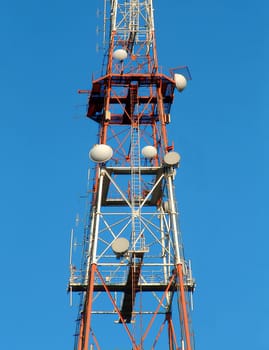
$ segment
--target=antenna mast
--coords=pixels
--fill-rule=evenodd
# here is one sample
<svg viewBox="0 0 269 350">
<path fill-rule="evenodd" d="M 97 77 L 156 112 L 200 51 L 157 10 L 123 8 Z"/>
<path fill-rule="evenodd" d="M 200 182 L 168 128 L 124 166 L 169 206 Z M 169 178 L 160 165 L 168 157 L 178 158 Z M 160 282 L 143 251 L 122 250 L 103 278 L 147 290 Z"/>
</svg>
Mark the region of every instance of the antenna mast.
<svg viewBox="0 0 269 350">
<path fill-rule="evenodd" d="M 80 93 L 88 93 L 87 117 L 96 123 L 99 130 L 98 139 L 89 154 L 95 166 L 95 173 L 92 185 L 92 193 L 81 247 L 82 261 L 81 268 L 77 271 L 71 261 L 69 292 L 78 292 L 81 296 L 75 341 L 75 350 L 104 349 L 112 348 L 140 350 L 147 349 L 163 349 L 166 343 L 167 349 L 194 350 L 189 307 L 192 303 L 192 296 L 195 286 L 190 264 L 185 260 L 180 230 L 175 188 L 175 168 L 179 167 L 180 157 L 168 139 L 167 126 L 171 122 L 170 114 L 175 88 L 181 92 L 190 78 L 187 66 L 172 70 L 169 75 L 161 73 L 158 66 L 152 0 L 104 0 L 104 22 L 105 72 L 98 78 L 92 81 L 92 89 Z M 72 259 L 76 259 L 73 252 Z"/>
</svg>

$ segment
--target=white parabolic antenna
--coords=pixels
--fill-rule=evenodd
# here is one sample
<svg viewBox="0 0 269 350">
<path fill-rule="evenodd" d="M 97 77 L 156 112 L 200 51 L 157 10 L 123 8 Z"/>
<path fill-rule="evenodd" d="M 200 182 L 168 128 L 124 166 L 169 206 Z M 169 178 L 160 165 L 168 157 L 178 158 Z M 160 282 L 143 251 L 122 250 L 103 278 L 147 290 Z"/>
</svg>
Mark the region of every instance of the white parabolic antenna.
<svg viewBox="0 0 269 350">
<path fill-rule="evenodd" d="M 129 245 L 129 241 L 125 238 L 121 237 L 123 238 L 117 238 L 112 244 L 112 248 L 113 252 L 117 255 L 123 255 L 128 251 Z"/>
<path fill-rule="evenodd" d="M 95 162 L 100 163 L 106 162 L 107 161 L 111 158 L 113 154 L 113 150 L 112 149 L 109 145 L 103 144 L 97 144 L 90 150 L 89 155 L 90 159 Z"/>
<path fill-rule="evenodd" d="M 181 92 L 184 90 L 187 84 L 187 80 L 186 80 L 185 76 L 181 75 L 183 74 L 177 74 L 177 72 L 174 76 L 175 84 L 178 91 Z"/>
<path fill-rule="evenodd" d="M 179 153 L 177 152 L 171 151 L 173 152 L 169 152 L 165 154 L 164 159 L 164 163 L 169 166 L 174 166 L 178 164 L 179 163 L 181 158 Z"/>
<path fill-rule="evenodd" d="M 150 159 L 154 158 L 157 154 L 157 149 L 153 146 L 148 145 L 148 146 L 143 147 L 142 151 L 142 155 L 146 158 Z"/>
<path fill-rule="evenodd" d="M 126 59 L 128 55 L 126 51 L 127 50 L 122 49 L 118 49 L 114 51 L 112 55 L 114 59 L 120 60 L 121 61 Z"/>
</svg>

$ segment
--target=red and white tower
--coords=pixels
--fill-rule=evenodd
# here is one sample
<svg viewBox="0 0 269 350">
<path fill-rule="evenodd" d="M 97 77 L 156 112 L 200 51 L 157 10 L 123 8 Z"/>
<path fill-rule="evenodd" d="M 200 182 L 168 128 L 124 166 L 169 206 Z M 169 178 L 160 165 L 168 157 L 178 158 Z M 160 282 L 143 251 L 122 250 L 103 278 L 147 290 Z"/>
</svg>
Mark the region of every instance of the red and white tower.
<svg viewBox="0 0 269 350">
<path fill-rule="evenodd" d="M 73 262 L 74 252 L 70 263 L 71 273 L 68 291 L 79 293 L 81 297 L 75 341 L 75 350 L 104 349 L 131 349 L 136 350 L 149 349 L 194 350 L 190 318 L 191 300 L 195 285 L 192 275 L 190 261 L 185 260 L 179 225 L 179 218 L 175 192 L 175 171 L 181 159 L 168 138 L 167 127 L 171 120 L 170 112 L 176 90 L 183 91 L 190 76 L 186 66 L 171 70 L 168 75 L 161 72 L 158 65 L 152 0 L 104 0 L 104 19 L 105 69 L 99 78 L 92 80 L 92 90 L 79 92 L 88 94 L 87 116 L 99 128 L 98 137 L 89 154 L 95 168 L 91 192 L 91 197 L 81 246 L 82 260 L 81 269 L 76 269 Z"/>
</svg>

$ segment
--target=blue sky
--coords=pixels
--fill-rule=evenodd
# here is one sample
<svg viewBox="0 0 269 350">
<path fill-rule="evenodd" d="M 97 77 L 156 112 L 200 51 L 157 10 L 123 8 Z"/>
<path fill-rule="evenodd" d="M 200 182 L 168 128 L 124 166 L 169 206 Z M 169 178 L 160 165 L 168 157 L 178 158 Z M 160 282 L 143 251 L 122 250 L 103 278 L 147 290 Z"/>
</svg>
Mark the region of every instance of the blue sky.
<svg viewBox="0 0 269 350">
<path fill-rule="evenodd" d="M 182 156 L 182 164 L 177 177 L 177 190 L 186 255 L 192 259 L 197 285 L 193 318 L 197 350 L 251 349 L 268 350 L 269 278 L 268 273 L 268 157 L 269 143 L 267 135 L 269 125 L 268 118 L 269 4 L 265 1 L 221 0 L 187 1 L 171 0 L 167 2 L 154 0 L 159 64 L 167 68 L 188 64 L 193 78 L 182 95 L 177 94 L 172 109 L 172 121 L 169 136 Z M 102 55 L 96 53 L 96 25 L 102 26 L 102 18 L 96 19 L 96 9 L 102 7 L 102 0 L 58 1 L 14 0 L 0 4 L 0 35 L 1 41 L 0 76 L 1 110 L 0 146 L 2 163 L 0 188 L 1 230 L 1 254 L 0 345 L 6 349 L 72 349 L 75 326 L 76 308 L 70 309 L 66 292 L 68 277 L 69 233 L 74 224 L 76 213 L 82 205 L 80 197 L 86 190 L 88 154 L 97 131 L 94 123 L 84 118 L 86 97 L 77 94 L 77 89 L 88 89 L 91 85 L 91 74 L 101 69 Z"/>
</svg>

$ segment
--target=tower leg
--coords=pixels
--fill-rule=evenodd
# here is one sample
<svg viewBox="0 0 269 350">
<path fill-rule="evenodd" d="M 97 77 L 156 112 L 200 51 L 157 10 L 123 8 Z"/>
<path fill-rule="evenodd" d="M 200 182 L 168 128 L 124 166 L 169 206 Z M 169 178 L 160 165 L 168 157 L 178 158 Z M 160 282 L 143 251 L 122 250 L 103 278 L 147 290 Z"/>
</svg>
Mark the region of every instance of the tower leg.
<svg viewBox="0 0 269 350">
<path fill-rule="evenodd" d="M 171 315 L 169 312 L 166 316 L 167 321 L 168 325 L 168 338 L 169 346 L 169 350 L 174 350 L 173 342 L 173 338 L 171 319 Z"/>
<path fill-rule="evenodd" d="M 183 253 L 180 251 L 179 238 L 178 240 L 179 235 L 178 224 L 178 214 L 176 210 L 173 185 L 172 179 L 173 173 L 173 168 L 168 169 L 167 180 L 168 184 L 169 202 L 171 214 L 171 220 L 173 228 L 173 237 L 175 253 L 177 275 L 179 282 L 180 303 L 181 307 L 183 322 L 184 327 L 183 332 L 185 336 L 186 346 L 186 350 L 192 350 L 189 327 L 188 314 L 186 304 L 184 285 L 183 269 L 184 259 Z"/>
<path fill-rule="evenodd" d="M 84 333 L 84 314 L 82 313 L 80 322 L 80 326 L 79 335 L 77 348 L 78 350 L 82 350 L 83 335 Z"/>
<path fill-rule="evenodd" d="M 184 287 L 183 271 L 182 264 L 178 264 L 177 267 L 177 272 L 179 281 L 180 297 L 180 301 L 183 319 L 184 328 L 186 344 L 186 350 L 192 350 L 190 334 L 189 325 L 188 314 L 186 304 L 185 292 Z"/>
<path fill-rule="evenodd" d="M 96 264 L 92 264 L 90 272 L 90 280 L 89 287 L 87 291 L 86 302 L 86 306 L 84 311 L 85 315 L 85 324 L 83 332 L 84 333 L 82 346 L 82 350 L 88 350 L 89 338 L 91 323 L 92 304 L 94 284 L 94 277 L 96 269 Z M 77 349 L 80 350 L 80 348 Z"/>
</svg>

